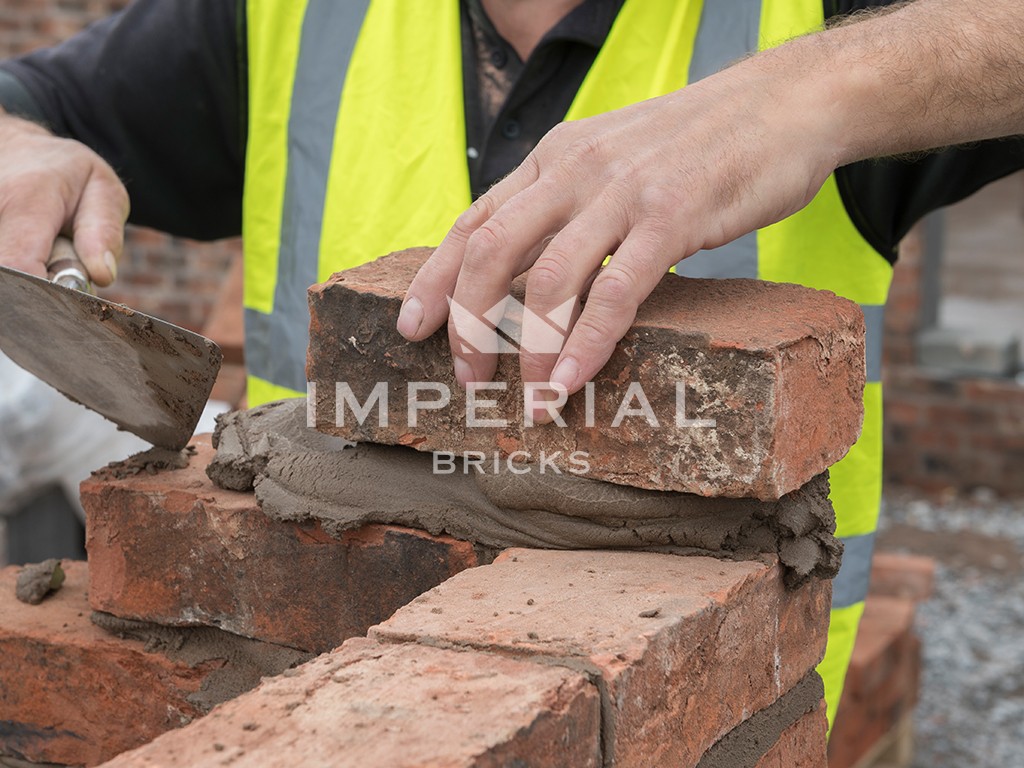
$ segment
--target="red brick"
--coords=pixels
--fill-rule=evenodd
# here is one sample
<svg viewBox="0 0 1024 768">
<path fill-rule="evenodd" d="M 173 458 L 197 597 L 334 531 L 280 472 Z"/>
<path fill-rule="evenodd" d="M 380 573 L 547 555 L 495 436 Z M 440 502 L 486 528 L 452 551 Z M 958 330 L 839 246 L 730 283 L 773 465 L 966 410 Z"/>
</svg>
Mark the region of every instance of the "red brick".
<svg viewBox="0 0 1024 768">
<path fill-rule="evenodd" d="M 914 602 L 910 599 L 869 595 L 859 630 L 836 720 L 829 742 L 829 768 L 848 768 L 855 765 L 881 739 L 898 726 L 905 716 L 912 712 L 918 696 L 921 658 L 920 642 L 913 632 Z"/>
<path fill-rule="evenodd" d="M 243 262 L 239 255 L 232 263 L 227 277 L 222 286 L 204 327 L 204 334 L 219 345 L 224 355 L 224 362 L 228 364 L 242 364 L 244 355 Z"/>
<path fill-rule="evenodd" d="M 524 428 L 522 387 L 515 355 L 500 355 L 497 377 L 508 389 L 483 395 L 498 400 L 498 409 L 480 413 L 483 418 L 505 418 L 506 428 L 468 427 L 464 394 L 454 381 L 445 330 L 420 343 L 407 343 L 394 328 L 404 291 L 430 250 L 414 248 L 338 274 L 310 291 L 311 337 L 306 376 L 316 384 L 316 428 L 352 439 L 413 446 L 423 451 L 525 451 L 537 462 L 543 453 L 565 470 L 573 469 L 573 451 L 590 454 L 590 477 L 652 489 L 774 499 L 799 487 L 842 457 L 860 432 L 864 375 L 863 315 L 854 304 L 831 294 L 802 287 L 745 280 L 690 280 L 668 274 L 642 306 L 633 327 L 595 381 L 594 427 L 587 427 L 583 393 L 573 397 L 563 413 L 568 429 L 554 424 Z M 335 386 L 346 382 L 362 404 L 378 381 L 387 383 L 389 413 L 386 427 L 373 411 L 361 426 L 348 410 L 344 426 L 337 425 Z M 409 427 L 407 384 L 418 380 L 448 385 L 452 399 L 448 408 L 418 412 L 418 427 Z M 611 426 L 631 381 L 640 383 L 661 426 L 655 429 L 642 417 L 629 417 L 618 427 Z M 676 381 L 686 383 L 686 419 L 716 419 L 716 428 L 675 426 Z"/>
<path fill-rule="evenodd" d="M 798 683 L 822 658 L 827 630 L 829 582 L 813 581 L 796 592 L 785 591 L 778 565 L 634 552 L 579 551 L 562 552 L 514 549 L 504 552 L 494 563 L 458 575 L 399 610 L 392 618 L 371 630 L 370 637 L 387 642 L 417 642 L 433 646 L 473 649 L 584 670 L 600 681 L 603 704 L 605 761 L 616 766 L 653 765 L 693 766 L 714 743 L 752 713 L 765 708 Z M 816 620 L 808 624 L 790 623 L 803 642 L 787 642 L 779 636 L 780 619 L 796 602 L 815 605 Z"/>
<path fill-rule="evenodd" d="M 828 768 L 825 745 L 826 741 L 827 721 L 824 702 L 820 708 L 803 716 L 785 731 L 780 738 L 757 763 L 755 768 Z"/>
<path fill-rule="evenodd" d="M 212 625 L 248 637 L 319 652 L 334 648 L 347 638 L 365 634 L 368 627 L 390 616 L 398 607 L 457 572 L 479 562 L 471 544 L 394 526 L 370 525 L 333 539 L 317 523 L 283 522 L 270 519 L 257 508 L 254 494 L 226 491 L 213 485 L 204 470 L 214 453 L 206 436 L 195 441 L 197 452 L 187 468 L 118 479 L 107 470 L 82 484 L 82 501 L 87 513 L 88 547 L 91 568 L 90 601 L 93 608 L 119 616 L 170 625 Z"/>
<path fill-rule="evenodd" d="M 66 581 L 60 590 L 35 607 L 21 603 L 13 597 L 17 567 L 0 570 L 0 754 L 37 762 L 93 765 L 142 744 L 205 713 L 213 705 L 256 685 L 263 675 L 277 674 L 303 657 L 290 649 L 272 648 L 224 633 L 179 631 L 169 652 L 153 652 L 154 642 L 116 637 L 92 624 L 86 594 L 87 564 L 65 561 Z"/>
<path fill-rule="evenodd" d="M 905 598 L 918 602 L 926 601 L 932 596 L 934 589 L 936 563 L 932 558 L 908 554 L 884 552 L 876 552 L 873 559 L 871 572 L 870 593 L 874 595 Z"/>
<path fill-rule="evenodd" d="M 908 429 L 900 418 L 886 420 L 885 433 L 887 458 L 885 469 L 887 479 L 893 482 L 927 488 L 950 489 L 968 492 L 981 485 L 1010 496 L 1024 494 L 1024 476 L 1018 469 L 1024 456 L 1024 388 L 1013 380 L 977 379 L 950 380 L 946 377 L 920 370 L 910 365 L 889 366 L 885 374 L 887 410 L 897 413 L 906 407 L 923 410 L 928 417 L 919 422 L 924 429 Z"/>
<path fill-rule="evenodd" d="M 595 687 L 579 672 L 478 653 L 445 650 L 416 645 L 380 645 L 360 637 L 298 669 L 294 676 L 278 678 L 214 711 L 209 717 L 109 763 L 107 768 L 131 768 L 162 765 L 290 767 L 299 765 L 428 766 L 498 768 L 502 766 L 587 767 L 601 765 L 599 700 Z"/>
</svg>

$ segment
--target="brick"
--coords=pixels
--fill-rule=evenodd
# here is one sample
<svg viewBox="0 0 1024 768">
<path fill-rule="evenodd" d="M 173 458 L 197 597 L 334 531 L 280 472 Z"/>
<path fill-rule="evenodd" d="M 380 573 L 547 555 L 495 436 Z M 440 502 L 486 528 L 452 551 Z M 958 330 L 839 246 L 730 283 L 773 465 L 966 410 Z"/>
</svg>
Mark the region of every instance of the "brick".
<svg viewBox="0 0 1024 768">
<path fill-rule="evenodd" d="M 233 260 L 227 276 L 218 294 L 204 327 L 204 335 L 217 343 L 224 354 L 224 362 L 230 364 L 241 364 L 244 360 L 243 261 L 239 256 Z"/>
<path fill-rule="evenodd" d="M 696 768 L 755 768 L 762 765 L 781 768 L 825 766 L 827 730 L 823 682 L 816 671 L 811 671 L 791 690 L 766 708 L 754 713 L 715 744 L 702 757 Z"/>
<path fill-rule="evenodd" d="M 309 656 L 210 630 L 185 630 L 158 632 L 147 640 L 115 636 L 92 624 L 86 594 L 88 576 L 85 562 L 64 562 L 67 578 L 62 588 L 38 606 L 25 605 L 13 597 L 17 567 L 0 570 L 0 754 L 34 762 L 95 765 L 123 751 L 145 743 L 204 714 L 213 706 L 256 685 L 262 676 L 276 674 Z"/>
<path fill-rule="evenodd" d="M 829 768 L 825 748 L 827 721 L 824 704 L 816 710 L 803 716 L 785 731 L 780 738 L 756 764 L 755 768 Z"/>
<path fill-rule="evenodd" d="M 934 430 L 908 429 L 901 420 L 887 420 L 885 426 L 887 459 L 885 469 L 887 479 L 893 482 L 927 488 L 970 492 L 979 487 L 987 487 L 1002 495 L 1013 496 L 1024 493 L 1024 475 L 1017 470 L 1024 457 L 1024 388 L 1012 379 L 992 379 L 976 378 L 953 381 L 943 376 L 905 365 L 892 367 L 885 373 L 887 408 L 908 406 L 925 410 L 920 425 L 941 425 L 944 431 L 938 435 Z"/>
<path fill-rule="evenodd" d="M 226 491 L 213 485 L 204 471 L 214 452 L 206 436 L 193 442 L 197 451 L 186 468 L 120 478 L 117 471 L 103 470 L 82 484 L 82 502 L 87 514 L 87 546 L 91 566 L 90 601 L 93 608 L 122 617 L 170 625 L 210 625 L 245 636 L 309 651 L 325 652 L 391 615 L 398 607 L 462 569 L 479 564 L 471 544 L 406 528 L 373 524 L 332 538 L 316 522 L 283 522 L 270 519 L 259 510 L 253 494 Z"/>
<path fill-rule="evenodd" d="M 393 617 L 370 631 L 371 638 L 389 642 L 416 642 L 432 646 L 477 650 L 583 670 L 599 681 L 603 705 L 605 762 L 616 766 L 651 765 L 693 766 L 709 747 L 748 716 L 774 702 L 813 669 L 823 655 L 828 623 L 829 582 L 814 581 L 794 592 L 785 591 L 778 565 L 636 552 L 580 551 L 565 552 L 509 549 L 492 564 L 461 573 L 398 611 Z M 799 602 L 815 607 L 806 624 L 790 622 L 790 631 L 799 632 L 801 642 L 785 642 L 779 635 L 780 618 Z"/>
<path fill-rule="evenodd" d="M 478 653 L 445 650 L 416 645 L 380 645 L 359 637 L 299 668 L 296 674 L 266 682 L 260 688 L 221 707 L 201 721 L 108 763 L 108 768 L 131 768 L 160 765 L 289 767 L 298 765 L 429 766 L 496 768 L 503 766 L 584 767 L 601 765 L 599 700 L 595 687 L 579 672 Z"/>
<path fill-rule="evenodd" d="M 931 557 L 887 552 L 876 552 L 873 559 L 869 592 L 881 596 L 905 598 L 918 602 L 928 600 L 934 591 L 936 563 Z"/>
<path fill-rule="evenodd" d="M 912 712 L 918 697 L 921 660 L 920 642 L 913 632 L 914 602 L 910 599 L 869 595 L 859 630 L 836 719 L 829 742 L 829 768 L 849 768 L 856 765 L 882 739 L 900 725 L 904 718 Z"/>
<path fill-rule="evenodd" d="M 412 446 L 424 451 L 526 452 L 535 463 L 545 456 L 566 471 L 576 467 L 571 456 L 579 450 L 590 455 L 589 477 L 652 489 L 685 491 L 701 494 L 774 499 L 797 488 L 841 458 L 860 432 L 864 375 L 864 323 L 859 307 L 832 294 L 797 286 L 746 280 L 691 280 L 668 274 L 641 308 L 634 325 L 594 383 L 593 427 L 588 427 L 584 394 L 571 398 L 563 413 L 567 429 L 554 424 L 524 428 L 523 393 L 515 355 L 500 354 L 496 380 L 507 384 L 506 391 L 480 394 L 497 400 L 497 408 L 480 410 L 478 418 L 505 419 L 506 427 L 467 427 L 465 396 L 454 380 L 446 333 L 443 329 L 422 343 L 408 343 L 393 328 L 405 290 L 430 249 L 412 249 L 336 275 L 310 291 L 311 335 L 306 376 L 315 384 L 316 428 L 351 439 Z M 345 383 L 363 404 L 378 381 L 387 383 L 389 417 L 384 425 L 373 411 L 361 426 L 347 408 L 343 426 L 336 417 L 336 384 Z M 447 408 L 419 411 L 415 428 L 407 417 L 410 381 L 447 385 L 452 397 Z M 628 417 L 617 427 L 611 426 L 632 381 L 640 384 L 660 426 L 654 429 L 643 416 Z M 685 385 L 685 419 L 715 419 L 715 428 L 676 425 L 676 382 Z M 518 280 L 514 292 L 521 297 L 524 280 Z"/>
</svg>

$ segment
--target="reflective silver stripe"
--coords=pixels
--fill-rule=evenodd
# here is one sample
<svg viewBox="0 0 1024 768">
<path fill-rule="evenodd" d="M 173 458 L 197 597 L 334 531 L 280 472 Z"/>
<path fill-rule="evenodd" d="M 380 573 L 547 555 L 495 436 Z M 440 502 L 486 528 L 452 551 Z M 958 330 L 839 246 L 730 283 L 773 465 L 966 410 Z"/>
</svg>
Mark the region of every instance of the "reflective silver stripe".
<svg viewBox="0 0 1024 768">
<path fill-rule="evenodd" d="M 689 69 L 688 80 L 691 84 L 721 70 L 744 56 L 757 51 L 758 47 L 761 12 L 761 0 L 705 0 Z"/>
<path fill-rule="evenodd" d="M 250 374 L 277 385 L 300 391 L 306 390 L 305 367 L 309 319 L 306 289 L 317 281 L 320 239 L 330 164 L 341 95 L 351 57 L 371 0 L 309 0 L 304 17 L 288 127 L 288 153 L 279 256 L 272 314 L 246 309 L 246 364 Z"/>
<path fill-rule="evenodd" d="M 758 278 L 758 261 L 757 232 L 751 232 L 723 246 L 714 249 L 699 251 L 692 256 L 679 262 L 676 266 L 676 273 L 683 276 L 699 278 Z"/>
<path fill-rule="evenodd" d="M 884 333 L 884 305 L 865 305 L 860 305 L 865 317 L 866 333 L 866 382 L 881 382 L 881 375 Z"/>
<path fill-rule="evenodd" d="M 6 112 L 32 120 L 44 121 L 44 117 L 36 101 L 20 80 L 6 72 L 0 71 L 0 103 Z"/>
<path fill-rule="evenodd" d="M 761 0 L 705 0 L 688 73 L 688 82 L 693 83 L 717 72 L 739 59 L 757 50 L 758 44 L 761 10 Z M 677 274 L 692 277 L 710 278 L 739 277 L 757 278 L 758 272 L 756 233 L 750 233 L 737 240 L 712 250 L 702 251 L 679 263 L 676 268 Z"/>
<path fill-rule="evenodd" d="M 876 534 L 871 533 L 865 535 L 843 538 L 844 550 L 841 569 L 833 581 L 832 609 L 836 609 L 848 607 L 864 601 L 867 595 L 870 581 L 871 566 Z"/>
</svg>

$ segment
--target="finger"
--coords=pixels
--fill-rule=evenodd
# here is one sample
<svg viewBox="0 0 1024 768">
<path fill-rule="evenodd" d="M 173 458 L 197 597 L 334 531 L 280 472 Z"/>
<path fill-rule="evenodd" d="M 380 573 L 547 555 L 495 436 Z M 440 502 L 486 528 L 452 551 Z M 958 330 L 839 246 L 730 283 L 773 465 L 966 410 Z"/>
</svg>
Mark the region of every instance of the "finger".
<svg viewBox="0 0 1024 768">
<path fill-rule="evenodd" d="M 8 205 L 0 214 L 0 264 L 41 277 L 47 277 L 45 264 L 48 259 L 55 239 L 60 232 L 65 211 L 60 200 L 49 200 L 37 196 L 26 200 L 20 205 Z"/>
<path fill-rule="evenodd" d="M 529 156 L 519 167 L 471 205 L 456 221 L 442 242 L 418 272 L 407 291 L 399 316 L 397 328 L 404 337 L 412 341 L 423 340 L 440 328 L 448 317 L 448 298 L 453 296 L 469 239 L 494 213 L 511 198 L 536 181 L 538 174 L 537 162 Z"/>
<path fill-rule="evenodd" d="M 632 231 L 594 280 L 581 315 L 571 332 L 552 373 L 550 382 L 553 387 L 563 387 L 572 395 L 595 376 L 610 358 L 615 346 L 632 326 L 639 306 L 648 296 L 678 256 L 672 240 L 653 230 L 637 228 Z"/>
<path fill-rule="evenodd" d="M 467 317 L 483 319 L 493 327 L 501 322 L 513 279 L 528 269 L 540 254 L 548 240 L 568 222 L 572 214 L 572 201 L 557 193 L 553 183 L 540 180 L 509 200 L 486 221 L 468 240 L 452 300 L 452 308 L 459 307 L 461 317 L 451 316 L 449 320 L 449 336 L 452 350 L 456 357 L 457 377 L 463 385 L 468 381 L 481 382 L 491 380 L 496 366 L 497 336 L 491 331 L 489 345 L 480 323 L 456 322 Z M 466 335 L 467 330 L 476 332 L 471 338 Z M 467 342 L 472 349 L 467 351 Z"/>
<path fill-rule="evenodd" d="M 614 251 L 623 237 L 623 223 L 604 205 L 598 204 L 590 207 L 574 219 L 554 237 L 528 273 L 525 316 L 523 321 L 520 360 L 521 377 L 524 383 L 548 383 L 565 341 L 581 312 L 580 301 L 608 254 Z"/>
<path fill-rule="evenodd" d="M 108 169 L 99 168 L 94 170 L 87 181 L 71 222 L 75 249 L 96 285 L 105 286 L 113 282 L 117 275 L 117 262 L 122 255 L 124 244 L 124 229 L 129 211 L 128 195 L 117 176 Z"/>
</svg>

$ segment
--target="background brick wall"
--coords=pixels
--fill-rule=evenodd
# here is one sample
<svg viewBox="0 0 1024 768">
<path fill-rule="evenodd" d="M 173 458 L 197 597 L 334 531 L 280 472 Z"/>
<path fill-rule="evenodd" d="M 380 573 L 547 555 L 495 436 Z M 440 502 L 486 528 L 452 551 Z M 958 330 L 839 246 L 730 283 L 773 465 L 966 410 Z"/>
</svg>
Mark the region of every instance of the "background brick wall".
<svg viewBox="0 0 1024 768">
<path fill-rule="evenodd" d="M 887 481 L 916 486 L 936 493 L 951 489 L 966 492 L 983 486 L 1009 496 L 1024 493 L 1024 385 L 1012 378 L 987 378 L 958 376 L 945 372 L 924 369 L 914 363 L 917 334 L 922 330 L 922 269 L 923 227 L 917 227 L 903 243 L 886 312 L 885 367 L 885 473 Z"/>
<path fill-rule="evenodd" d="M 236 240 L 206 244 L 170 237 L 148 230 L 131 227 L 128 234 L 126 248 L 116 284 L 100 295 L 195 330 L 201 330 L 214 303 L 232 260 L 240 255 L 240 243 Z M 128 5 L 128 0 L 3 0 L 0 4 L 0 58 L 5 58 L 56 43 L 70 36 L 88 24 Z"/>
</svg>

